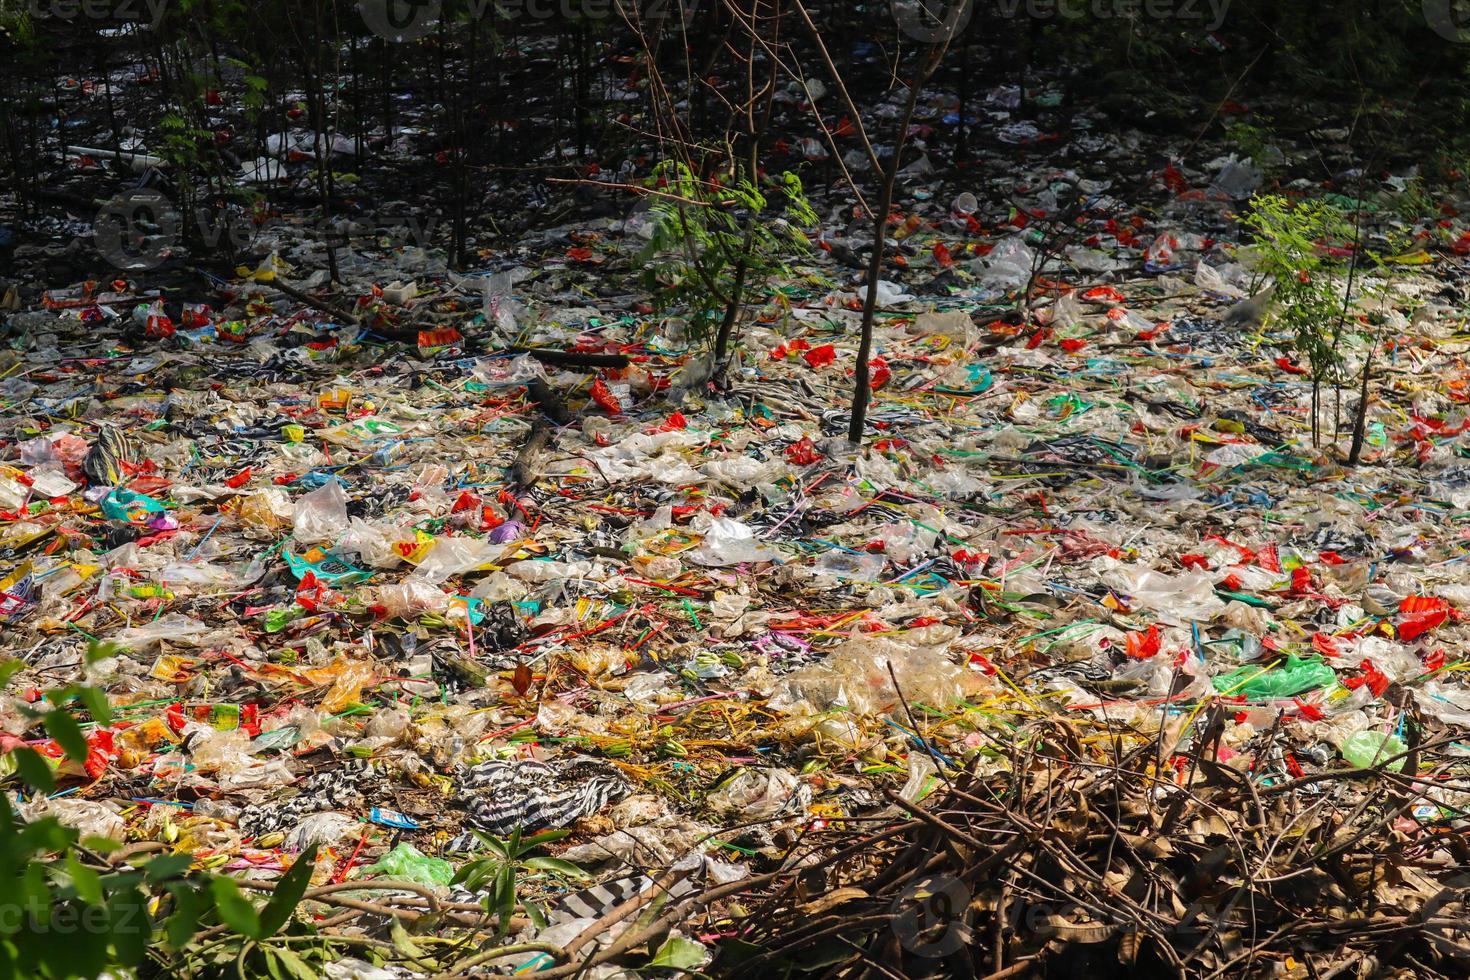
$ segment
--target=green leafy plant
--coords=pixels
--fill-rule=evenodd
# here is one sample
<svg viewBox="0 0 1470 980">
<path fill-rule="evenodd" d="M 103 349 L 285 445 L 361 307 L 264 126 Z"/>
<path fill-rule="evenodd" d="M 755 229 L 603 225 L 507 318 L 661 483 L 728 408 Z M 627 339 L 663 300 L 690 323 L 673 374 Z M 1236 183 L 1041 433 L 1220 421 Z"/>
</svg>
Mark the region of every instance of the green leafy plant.
<svg viewBox="0 0 1470 980">
<path fill-rule="evenodd" d="M 315 851 L 309 848 L 275 884 L 270 900 L 259 909 L 243 895 L 233 879 L 194 871 L 192 855 L 167 853 L 139 858 L 128 856 L 121 841 L 78 832 L 48 814 L 26 820 L 10 800 L 16 788 L 33 802 L 56 791 L 57 777 L 48 756 L 28 746 L 15 746 L 4 757 L 9 766 L 7 792 L 0 792 L 0 876 L 12 884 L 0 898 L 0 979 L 120 976 L 137 971 L 183 973 L 208 963 L 260 963 L 273 975 L 315 976 L 315 972 L 278 937 L 287 930 L 309 928 L 293 922 L 293 914 L 309 883 Z M 85 767 L 91 750 L 82 724 L 72 713 L 73 704 L 91 716 L 86 724 L 111 725 L 111 711 L 105 693 L 87 685 L 71 685 L 46 692 L 38 707 L 17 703 L 17 707 L 52 739 L 69 762 Z M 25 665 L 13 659 L 0 665 L 0 687 L 8 684 Z M 86 653 L 89 663 L 114 655 L 111 646 L 94 642 Z M 215 937 L 207 946 L 190 948 L 201 930 Z"/>
<path fill-rule="evenodd" d="M 1257 117 L 1256 121 L 1250 122 L 1239 120 L 1232 122 L 1225 127 L 1225 138 L 1241 158 L 1250 158 L 1258 167 L 1267 163 L 1272 156 L 1271 148 L 1275 139 L 1275 132 L 1268 117 Z"/>
<path fill-rule="evenodd" d="M 1251 212 L 1244 218 L 1258 262 L 1258 270 L 1270 278 L 1273 294 L 1265 326 L 1285 332 L 1294 351 L 1305 360 L 1312 387 L 1312 429 L 1314 444 L 1320 445 L 1318 411 L 1323 384 L 1342 385 L 1344 363 L 1341 344 L 1345 307 L 1337 277 L 1343 270 L 1341 261 L 1328 255 L 1321 246 L 1328 241 L 1341 242 L 1353 239 L 1353 228 L 1336 207 L 1323 199 L 1295 203 L 1277 194 L 1253 197 Z"/>
<path fill-rule="evenodd" d="M 1422 177 L 1416 176 L 1406 180 L 1402 189 L 1390 196 L 1390 205 L 1403 221 L 1411 223 L 1425 219 L 1438 217 L 1439 211 L 1438 202 Z"/>
<path fill-rule="evenodd" d="M 1349 465 L 1356 464 L 1362 449 L 1373 364 L 1384 323 L 1381 314 L 1364 315 L 1360 330 L 1354 304 L 1391 295 L 1396 270 L 1379 251 L 1363 245 L 1361 205 L 1353 221 L 1329 200 L 1314 200 L 1295 203 L 1275 194 L 1253 198 L 1252 211 L 1243 221 L 1250 232 L 1259 270 L 1271 279 L 1273 293 L 1264 324 L 1285 333 L 1298 356 L 1306 360 L 1312 388 L 1311 419 L 1314 446 L 1322 443 L 1319 415 L 1324 384 L 1333 386 L 1335 410 L 1334 439 L 1340 426 L 1343 387 L 1349 382 L 1345 352 L 1356 346 L 1364 349 L 1358 371 L 1359 403 L 1354 414 Z M 1389 239 L 1379 243 L 1392 251 L 1409 243 Z M 1340 257 L 1342 245 L 1349 245 L 1347 260 Z M 1326 246 L 1339 246 L 1334 255 Z"/>
<path fill-rule="evenodd" d="M 742 174 L 722 183 L 702 180 L 685 163 L 667 159 L 656 166 L 649 182 L 653 202 L 649 211 L 652 235 L 639 256 L 646 284 L 654 291 L 659 311 L 681 310 L 687 318 L 690 336 L 699 344 L 712 345 L 716 362 L 722 364 L 728 355 L 730 338 L 747 294 L 764 288 L 771 279 L 790 273 L 782 255 L 808 247 L 804 229 L 814 226 L 818 219 L 805 196 L 799 176 L 784 172 L 773 187 L 781 202 L 775 207 L 757 184 Z"/>
<path fill-rule="evenodd" d="M 500 934 L 505 936 L 518 901 L 518 878 L 523 871 L 544 872 L 570 879 L 585 879 L 588 874 L 571 862 L 549 856 L 528 856 L 540 846 L 568 837 L 568 831 L 545 831 L 526 837 L 518 827 L 509 837 L 501 839 L 478 831 L 472 831 L 489 852 L 486 856 L 467 862 L 458 871 L 452 881 L 472 891 L 488 888 L 485 905 L 488 912 L 498 915 Z M 527 903 L 527 909 L 535 918 L 533 905 Z"/>
</svg>

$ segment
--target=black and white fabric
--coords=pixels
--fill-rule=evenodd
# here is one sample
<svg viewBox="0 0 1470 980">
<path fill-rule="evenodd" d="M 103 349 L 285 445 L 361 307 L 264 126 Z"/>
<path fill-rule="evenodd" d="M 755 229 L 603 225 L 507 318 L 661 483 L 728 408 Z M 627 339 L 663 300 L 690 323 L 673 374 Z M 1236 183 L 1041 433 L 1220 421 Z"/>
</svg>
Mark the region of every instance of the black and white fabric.
<svg viewBox="0 0 1470 980">
<path fill-rule="evenodd" d="M 82 468 L 91 486 L 119 486 L 125 481 L 125 473 L 121 464 L 131 458 L 131 447 L 127 436 L 122 429 L 112 426 L 100 426 L 98 435 L 83 462 Z"/>
<path fill-rule="evenodd" d="M 615 769 L 591 759 L 578 758 L 554 766 L 532 760 L 486 761 L 463 770 L 457 803 L 467 811 L 466 826 L 495 835 L 504 835 L 519 827 L 529 830 L 563 827 L 629 795 L 631 787 Z"/>
<path fill-rule="evenodd" d="M 625 904 L 656 888 L 662 889 L 657 893 L 648 896 L 646 902 L 649 907 L 657 907 L 713 886 L 744 878 L 748 872 L 742 867 L 713 859 L 696 852 L 684 856 L 667 870 L 680 872 L 661 886 L 656 879 L 665 877 L 661 874 L 640 874 L 599 883 L 569 894 L 554 903 L 547 913 L 548 922 L 552 924 L 587 918 L 597 919 L 612 909 Z"/>
<path fill-rule="evenodd" d="M 297 794 L 284 799 L 248 805 L 242 810 L 238 823 L 242 833 L 256 837 L 292 828 L 305 816 L 323 811 L 359 809 L 364 799 L 361 783 L 371 772 L 371 766 L 364 760 L 352 760 L 339 769 L 329 769 L 310 776 L 295 785 Z"/>
</svg>

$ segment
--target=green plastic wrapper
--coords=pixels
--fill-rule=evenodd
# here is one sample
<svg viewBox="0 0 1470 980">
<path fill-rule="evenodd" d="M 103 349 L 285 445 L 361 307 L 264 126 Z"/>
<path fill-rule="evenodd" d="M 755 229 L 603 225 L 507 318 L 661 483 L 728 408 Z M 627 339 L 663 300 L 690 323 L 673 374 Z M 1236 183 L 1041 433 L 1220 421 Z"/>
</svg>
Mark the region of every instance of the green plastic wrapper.
<svg viewBox="0 0 1470 980">
<path fill-rule="evenodd" d="M 426 855 L 410 844 L 401 842 L 376 863 L 365 868 L 364 872 L 376 872 L 393 879 L 431 885 L 448 885 L 455 874 L 453 865 L 448 861 Z"/>
<path fill-rule="evenodd" d="M 1282 665 L 1268 670 L 1262 664 L 1250 664 L 1211 679 L 1215 689 L 1223 694 L 1240 695 L 1253 699 L 1284 698 L 1327 686 L 1337 681 L 1335 672 L 1320 659 L 1305 660 L 1289 654 Z"/>
<path fill-rule="evenodd" d="M 1402 772 L 1405 759 L 1395 757 L 1407 751 L 1406 745 L 1396 736 L 1367 729 L 1351 734 L 1340 746 L 1341 755 L 1355 767 L 1361 769 L 1374 768 L 1384 764 L 1386 760 L 1394 759 L 1383 767 L 1392 772 Z"/>
</svg>

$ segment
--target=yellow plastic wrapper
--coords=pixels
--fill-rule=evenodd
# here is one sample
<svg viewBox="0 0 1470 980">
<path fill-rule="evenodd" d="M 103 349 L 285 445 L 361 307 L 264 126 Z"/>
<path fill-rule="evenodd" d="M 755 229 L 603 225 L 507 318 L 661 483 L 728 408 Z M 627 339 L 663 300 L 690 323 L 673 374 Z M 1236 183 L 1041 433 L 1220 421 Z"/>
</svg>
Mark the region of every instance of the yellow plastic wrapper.
<svg viewBox="0 0 1470 980">
<path fill-rule="evenodd" d="M 176 655 L 164 655 L 159 657 L 150 671 L 149 676 L 159 680 L 177 683 L 186 683 L 192 678 L 196 669 L 199 665 L 199 661 L 192 658 Z"/>
<path fill-rule="evenodd" d="M 374 680 L 374 670 L 371 664 L 365 661 L 340 661 L 343 665 L 325 696 L 321 706 L 322 710 L 334 714 L 344 711 L 351 705 L 360 701 L 362 689 Z"/>
</svg>

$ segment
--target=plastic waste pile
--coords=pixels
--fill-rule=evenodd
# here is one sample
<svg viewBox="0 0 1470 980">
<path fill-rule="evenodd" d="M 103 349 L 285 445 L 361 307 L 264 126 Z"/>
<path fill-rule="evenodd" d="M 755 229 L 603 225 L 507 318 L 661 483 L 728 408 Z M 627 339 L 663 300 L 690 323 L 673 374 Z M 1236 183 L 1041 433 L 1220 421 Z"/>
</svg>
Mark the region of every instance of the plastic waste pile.
<svg viewBox="0 0 1470 980">
<path fill-rule="evenodd" d="M 1463 682 L 1466 467 L 1462 343 L 1448 317 L 1411 314 L 1428 288 L 1409 275 L 1383 307 L 1388 364 L 1369 410 L 1364 465 L 1350 470 L 1310 439 L 1311 386 L 1269 328 L 1226 318 L 1258 285 L 1221 216 L 1262 180 L 1251 163 L 1228 158 L 1195 172 L 1170 166 L 1154 188 L 1164 204 L 1147 222 L 1102 206 L 1110 186 L 1076 171 L 1050 170 L 1004 215 L 968 191 L 951 198 L 917 169 L 904 178 L 895 267 L 881 285 L 868 439 L 859 449 L 844 440 L 860 298 L 849 265 L 860 224 L 831 223 L 774 300 L 753 310 L 742 355 L 717 384 L 675 330 L 643 304 L 590 298 L 578 285 L 631 267 L 637 229 L 605 221 L 546 232 L 534 261 L 460 277 L 421 257 L 357 285 L 349 319 L 278 290 L 290 257 L 198 297 L 128 279 L 60 285 L 12 317 L 0 371 L 0 641 L 26 667 L 12 680 L 0 725 L 54 759 L 67 790 L 25 805 L 96 833 L 158 841 L 244 875 L 267 875 L 314 842 L 324 874 L 339 881 L 378 875 L 444 889 L 485 836 L 568 828 L 555 853 L 595 873 L 691 861 L 689 875 L 728 881 L 811 827 L 926 796 L 946 769 L 1002 765 L 994 746 L 1025 720 L 1053 714 L 1151 733 L 1170 727 L 1182 753 L 1207 709 L 1226 706 L 1218 759 L 1265 785 L 1335 768 L 1405 767 L 1409 719 L 1453 731 L 1470 724 L 1470 691 Z M 46 687 L 79 680 L 107 690 L 116 718 L 105 728 L 78 712 L 92 754 L 77 768 L 15 707 Z M 1091 201 L 1089 234 L 1055 251 L 1037 229 L 1077 194 Z M 1419 819 L 1461 821 L 1463 799 L 1446 789 Z M 551 928 L 578 933 L 598 910 L 579 898 Z M 530 349 L 612 358 L 603 368 L 532 356 Z M 1079 132 L 1073 145 L 1105 155 L 1109 137 Z M 1257 752 L 1274 727 L 1292 748 Z"/>
</svg>

